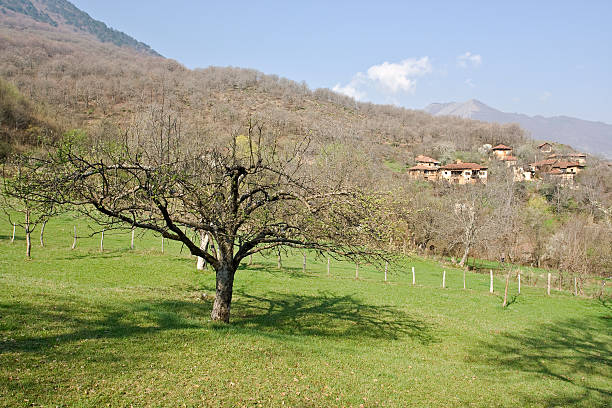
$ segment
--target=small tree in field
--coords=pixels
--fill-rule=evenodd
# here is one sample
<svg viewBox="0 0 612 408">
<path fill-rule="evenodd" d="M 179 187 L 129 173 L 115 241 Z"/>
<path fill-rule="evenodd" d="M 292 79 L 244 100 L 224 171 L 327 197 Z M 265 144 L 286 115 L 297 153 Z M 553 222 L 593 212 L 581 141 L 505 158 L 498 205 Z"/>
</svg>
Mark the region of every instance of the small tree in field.
<svg viewBox="0 0 612 408">
<path fill-rule="evenodd" d="M 15 226 L 18 226 L 24 230 L 26 239 L 26 257 L 31 259 L 31 248 L 32 246 L 31 235 L 39 224 L 45 225 L 49 218 L 54 215 L 57 205 L 53 202 L 49 200 L 42 200 L 36 186 L 29 183 L 35 178 L 34 174 L 37 170 L 39 166 L 32 166 L 33 163 L 27 163 L 18 159 L 3 168 L 2 194 L 1 195 L 2 203 L 1 207 L 7 216 L 10 223 Z M 43 242 L 42 233 L 41 234 L 41 243 Z"/>
<path fill-rule="evenodd" d="M 373 205 L 365 195 L 351 188 L 342 175 L 331 171 L 319 171 L 308 138 L 282 135 L 273 129 L 267 130 L 250 122 L 226 135 L 210 135 L 205 132 L 182 134 L 180 120 L 153 111 L 149 118 L 125 133 L 121 141 L 116 138 L 91 140 L 81 135 L 72 134 L 46 158 L 37 161 L 46 171 L 31 181 L 27 188 L 44 191 L 40 200 L 49 203 L 73 204 L 75 208 L 102 225 L 123 223 L 127 229 L 133 227 L 155 231 L 165 238 L 182 242 L 190 252 L 206 261 L 216 271 L 216 295 L 211 315 L 213 320 L 229 322 L 234 277 L 241 260 L 255 253 L 284 246 L 309 249 L 351 258 L 374 259 L 377 255 L 363 246 L 376 236 L 376 225 L 369 215 Z M 210 237 L 211 245 L 199 245 L 200 231 Z"/>
</svg>

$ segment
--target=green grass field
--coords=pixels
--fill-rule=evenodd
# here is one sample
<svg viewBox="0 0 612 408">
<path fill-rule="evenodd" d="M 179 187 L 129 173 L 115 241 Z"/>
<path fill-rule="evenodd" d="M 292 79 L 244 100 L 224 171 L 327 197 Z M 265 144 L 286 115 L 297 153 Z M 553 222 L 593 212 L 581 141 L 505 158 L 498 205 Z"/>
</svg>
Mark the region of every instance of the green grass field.
<svg viewBox="0 0 612 408">
<path fill-rule="evenodd" d="M 297 253 L 283 260 L 284 272 L 276 269 L 276 258 L 255 257 L 253 265 L 241 267 L 236 278 L 231 325 L 220 325 L 209 322 L 215 274 L 195 271 L 195 261 L 176 242 L 167 243 L 162 255 L 160 238 L 149 235 L 137 236 L 135 251 L 129 250 L 129 232 L 107 232 L 104 253 L 99 252 L 99 236 L 80 239 L 76 250 L 70 250 L 73 223 L 77 222 L 82 235 L 88 230 L 84 223 L 66 215 L 48 223 L 45 248 L 40 248 L 35 233 L 32 260 L 25 260 L 23 233 L 11 245 L 7 221 L 0 224 L 0 406 L 169 406 L 276 407 L 381 406 L 394 407 L 479 406 L 483 407 L 556 406 L 611 407 L 612 395 L 612 305 L 603 299 L 574 298 L 570 293 L 554 291 L 548 298 L 543 289 L 523 286 L 521 296 L 512 282 L 510 307 L 501 308 L 502 277 L 495 278 L 495 295 L 488 294 L 488 275 L 467 272 L 467 290 L 463 290 L 461 270 L 447 268 L 447 289 L 441 289 L 442 266 L 423 259 L 409 259 L 391 268 L 385 284 L 381 268 L 361 265 L 359 280 L 355 279 L 355 265 L 331 261 L 331 277 L 327 277 L 326 260 L 309 256 L 306 274 L 302 272 L 302 256 Z M 416 267 L 417 285 L 413 287 L 410 266 Z"/>
</svg>

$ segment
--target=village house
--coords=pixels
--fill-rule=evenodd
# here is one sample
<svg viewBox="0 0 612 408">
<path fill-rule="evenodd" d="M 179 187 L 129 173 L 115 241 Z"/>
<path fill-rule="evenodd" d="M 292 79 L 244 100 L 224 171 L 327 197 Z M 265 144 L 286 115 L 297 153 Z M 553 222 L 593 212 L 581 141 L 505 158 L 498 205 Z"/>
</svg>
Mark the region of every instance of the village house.
<svg viewBox="0 0 612 408">
<path fill-rule="evenodd" d="M 487 167 L 474 163 L 467 163 L 459 162 L 446 165 L 440 168 L 441 177 L 442 179 L 454 184 L 464 184 L 480 182 L 486 183 L 487 179 Z"/>
<path fill-rule="evenodd" d="M 566 153 L 564 154 L 552 154 L 547 157 L 547 159 L 566 160 L 566 161 L 577 162 L 583 165 L 586 164 L 586 154 L 580 153 Z"/>
<path fill-rule="evenodd" d="M 512 148 L 508 146 L 502 144 L 498 144 L 500 145 L 495 146 L 491 149 L 498 160 L 504 160 L 504 158 L 509 156 L 512 157 Z"/>
<path fill-rule="evenodd" d="M 417 166 L 416 165 L 408 169 L 409 174 L 411 178 L 416 179 L 420 179 L 430 181 L 437 181 L 439 178 L 439 170 L 440 162 L 430 157 L 420 155 L 416 157 Z"/>
<path fill-rule="evenodd" d="M 561 180 L 565 182 L 573 182 L 576 175 L 585 167 L 584 164 L 576 161 L 559 160 L 555 158 L 552 158 L 537 162 L 529 164 L 534 177 L 537 174 Z"/>
<path fill-rule="evenodd" d="M 549 142 L 545 142 L 543 143 L 542 143 L 537 146 L 538 150 L 542 153 L 551 153 L 552 151 L 552 146 Z"/>
<path fill-rule="evenodd" d="M 512 167 L 517 165 L 518 161 L 517 157 L 509 155 L 502 157 L 500 160 L 505 162 L 507 167 Z"/>
</svg>

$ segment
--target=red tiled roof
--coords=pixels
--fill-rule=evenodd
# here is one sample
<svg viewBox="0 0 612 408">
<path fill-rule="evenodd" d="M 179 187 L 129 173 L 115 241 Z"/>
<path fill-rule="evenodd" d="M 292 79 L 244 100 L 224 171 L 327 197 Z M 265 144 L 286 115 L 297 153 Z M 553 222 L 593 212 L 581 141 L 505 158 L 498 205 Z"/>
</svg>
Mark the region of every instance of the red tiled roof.
<svg viewBox="0 0 612 408">
<path fill-rule="evenodd" d="M 493 147 L 492 150 L 512 150 L 512 148 L 502 144 L 500 144 L 498 145 Z"/>
<path fill-rule="evenodd" d="M 546 145 L 552 145 L 548 142 L 545 142 L 540 144 L 536 147 L 541 148 Z"/>
<path fill-rule="evenodd" d="M 440 162 L 430 157 L 422 155 L 420 155 L 415 158 L 415 159 L 417 162 L 426 163 L 440 163 Z"/>
<path fill-rule="evenodd" d="M 577 162 L 562 161 L 559 161 L 553 165 L 553 168 L 565 169 L 571 167 L 582 167 L 584 166 Z"/>
<path fill-rule="evenodd" d="M 546 157 L 549 158 L 561 158 L 568 157 L 566 158 L 575 157 L 586 157 L 586 154 L 580 153 L 569 153 L 565 154 L 552 154 Z"/>
<path fill-rule="evenodd" d="M 475 163 L 452 163 L 441 167 L 442 169 L 447 170 L 484 170 L 488 168 Z"/>
<path fill-rule="evenodd" d="M 438 170 L 439 167 L 435 166 L 420 165 L 416 165 L 408 169 L 408 171 L 430 170 Z"/>
<path fill-rule="evenodd" d="M 548 165 L 552 165 L 552 164 L 556 163 L 557 160 L 555 159 L 545 159 L 547 160 L 537 161 L 539 162 L 530 163 L 530 166 L 537 167 Z"/>
</svg>

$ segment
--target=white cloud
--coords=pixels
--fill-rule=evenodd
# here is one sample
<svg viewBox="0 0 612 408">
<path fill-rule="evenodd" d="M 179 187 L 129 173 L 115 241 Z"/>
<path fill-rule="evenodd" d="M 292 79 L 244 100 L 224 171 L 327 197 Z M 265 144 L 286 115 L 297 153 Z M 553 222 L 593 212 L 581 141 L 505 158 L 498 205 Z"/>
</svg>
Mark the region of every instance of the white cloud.
<svg viewBox="0 0 612 408">
<path fill-rule="evenodd" d="M 545 102 L 550 99 L 550 98 L 552 95 L 553 94 L 549 91 L 545 91 L 539 96 L 540 101 Z"/>
<path fill-rule="evenodd" d="M 337 83 L 332 90 L 353 97 L 358 100 L 362 100 L 366 98 L 367 94 L 366 89 L 372 90 L 376 90 L 385 94 L 396 94 L 400 92 L 414 93 L 416 88 L 417 78 L 432 72 L 432 66 L 428 56 L 418 59 L 412 58 L 404 60 L 398 63 L 383 62 L 382 64 L 372 66 L 364 73 L 360 72 L 355 75 L 347 85 L 343 86 Z"/>
<path fill-rule="evenodd" d="M 341 86 L 338 82 L 332 89 L 336 92 L 352 97 L 356 100 L 360 101 L 364 100 L 368 95 L 363 91 L 357 90 L 361 82 L 353 78 L 346 86 Z"/>
<path fill-rule="evenodd" d="M 404 91 L 413 93 L 416 85 L 416 81 L 415 77 L 424 75 L 431 72 L 432 68 L 428 57 L 424 57 L 419 59 L 406 59 L 398 63 L 393 63 L 385 62 L 379 65 L 374 65 L 367 70 L 367 77 L 371 80 L 379 83 L 393 93 L 400 91 Z"/>
<path fill-rule="evenodd" d="M 472 54 L 471 52 L 467 52 L 457 57 L 457 63 L 460 67 L 465 68 L 469 66 L 476 67 L 480 66 L 482 62 L 482 58 L 481 55 L 477 54 Z"/>
<path fill-rule="evenodd" d="M 470 87 L 475 87 L 475 85 L 472 79 L 470 78 L 467 79 L 463 82 Z"/>
</svg>

